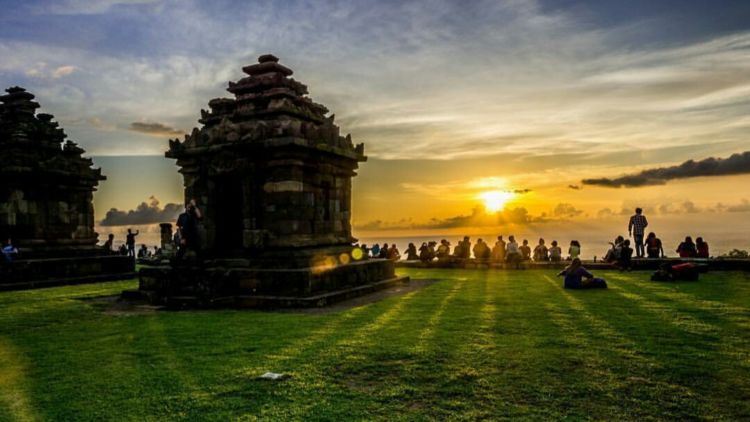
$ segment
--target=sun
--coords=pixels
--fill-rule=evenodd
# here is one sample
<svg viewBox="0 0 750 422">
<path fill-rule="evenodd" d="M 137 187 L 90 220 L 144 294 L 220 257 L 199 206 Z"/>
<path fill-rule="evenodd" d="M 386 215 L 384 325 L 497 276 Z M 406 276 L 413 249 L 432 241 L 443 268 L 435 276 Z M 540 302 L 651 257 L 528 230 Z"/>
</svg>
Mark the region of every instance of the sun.
<svg viewBox="0 0 750 422">
<path fill-rule="evenodd" d="M 480 194 L 479 196 L 484 203 L 485 209 L 489 212 L 496 212 L 501 211 L 510 200 L 515 196 L 512 192 L 500 191 L 488 191 Z"/>
</svg>

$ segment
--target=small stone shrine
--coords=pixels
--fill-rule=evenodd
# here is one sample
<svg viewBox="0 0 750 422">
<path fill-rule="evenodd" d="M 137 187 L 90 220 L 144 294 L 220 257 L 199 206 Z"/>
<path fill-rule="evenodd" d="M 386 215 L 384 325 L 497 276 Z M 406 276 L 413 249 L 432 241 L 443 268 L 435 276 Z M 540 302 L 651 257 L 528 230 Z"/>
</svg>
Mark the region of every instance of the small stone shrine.
<svg viewBox="0 0 750 422">
<path fill-rule="evenodd" d="M 11 263 L 4 263 L 0 269 L 0 289 L 20 288 L 128 277 L 134 274 L 133 260 L 125 257 L 107 255 L 97 245 L 97 235 L 94 231 L 93 193 L 100 180 L 106 180 L 99 169 L 92 168 L 92 159 L 81 157 L 84 150 L 69 140 L 50 114 L 35 113 L 39 105 L 32 94 L 19 87 L 6 89 L 7 95 L 0 96 L 0 148 L 2 155 L 0 162 L 0 241 L 4 244 L 9 238 L 19 250 L 18 258 Z"/>
<path fill-rule="evenodd" d="M 176 160 L 184 179 L 186 202 L 193 198 L 204 215 L 200 259 L 172 260 L 170 265 L 159 265 L 143 268 L 140 273 L 140 292 L 155 302 L 185 303 L 195 301 L 203 305 L 258 306 L 318 306 L 406 280 L 396 277 L 392 261 L 365 258 L 351 246 L 356 241 L 351 234 L 351 182 L 359 163 L 366 160 L 363 143 L 354 147 L 350 135 L 342 136 L 326 108 L 307 97 L 307 87 L 290 77 L 293 72 L 271 55 L 263 55 L 258 63 L 242 68 L 248 76 L 229 84 L 228 90 L 235 97 L 210 100 L 210 111 L 202 110 L 200 124 L 184 141 L 171 140 L 166 156 Z"/>
</svg>

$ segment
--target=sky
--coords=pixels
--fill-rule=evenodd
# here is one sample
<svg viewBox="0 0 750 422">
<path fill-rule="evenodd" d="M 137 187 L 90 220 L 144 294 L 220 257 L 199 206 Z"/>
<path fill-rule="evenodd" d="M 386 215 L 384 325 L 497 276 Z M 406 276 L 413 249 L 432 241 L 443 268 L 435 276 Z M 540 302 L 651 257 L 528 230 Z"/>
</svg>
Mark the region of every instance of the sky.
<svg viewBox="0 0 750 422">
<path fill-rule="evenodd" d="M 330 108 L 343 132 L 364 143 L 368 157 L 354 183 L 353 222 L 357 233 L 401 234 L 442 232 L 606 230 L 607 238 L 621 232 L 634 206 L 642 206 L 655 223 L 674 232 L 699 230 L 719 237 L 726 226 L 743 227 L 750 211 L 750 155 L 730 156 L 750 150 L 750 1 L 448 1 L 202 1 L 119 0 L 0 1 L 0 87 L 25 86 L 107 175 L 95 197 L 97 219 L 112 224 L 131 224 L 143 215 L 160 216 L 167 204 L 182 202 L 181 180 L 173 161 L 162 158 L 169 139 L 190 131 L 210 99 L 227 95 L 227 81 L 242 78 L 241 68 L 267 52 L 277 55 L 309 89 L 312 99 Z"/>
</svg>

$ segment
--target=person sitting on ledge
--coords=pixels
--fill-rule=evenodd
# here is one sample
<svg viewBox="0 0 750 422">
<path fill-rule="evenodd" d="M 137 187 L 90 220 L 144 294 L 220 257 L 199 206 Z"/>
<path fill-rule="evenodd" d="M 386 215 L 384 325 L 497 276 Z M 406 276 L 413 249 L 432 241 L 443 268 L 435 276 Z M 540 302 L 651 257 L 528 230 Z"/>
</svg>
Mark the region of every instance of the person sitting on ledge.
<svg viewBox="0 0 750 422">
<path fill-rule="evenodd" d="M 581 246 L 578 240 L 572 240 L 570 243 L 569 252 L 568 250 L 569 255 L 568 260 L 573 260 L 579 257 L 581 252 Z"/>
<path fill-rule="evenodd" d="M 519 250 L 521 254 L 521 259 L 524 261 L 529 261 L 531 258 L 531 249 L 528 245 L 528 240 L 524 239 L 522 244 L 519 248 Z"/>
<path fill-rule="evenodd" d="M 395 261 L 399 260 L 401 257 L 401 255 L 395 243 L 393 243 L 388 250 L 387 255 L 387 259 Z"/>
<path fill-rule="evenodd" d="M 149 252 L 147 246 L 144 244 L 143 243 L 137 253 L 137 257 L 139 258 L 143 258 L 148 257 Z"/>
<path fill-rule="evenodd" d="M 512 235 L 510 235 L 506 247 L 506 261 L 507 263 L 515 265 L 516 268 L 519 268 L 521 259 L 521 256 L 518 243 L 516 242 L 515 237 Z"/>
<path fill-rule="evenodd" d="M 128 249 L 126 245 L 124 244 L 122 244 L 119 248 L 117 253 L 120 255 L 127 256 L 128 254 Z"/>
<path fill-rule="evenodd" d="M 388 259 L 389 247 L 388 243 L 384 243 L 383 245 L 380 249 L 377 257 L 383 259 Z"/>
<path fill-rule="evenodd" d="M 454 250 L 454 256 L 461 259 L 469 259 L 471 255 L 472 250 L 471 246 L 470 237 L 466 235 L 461 242 L 460 240 L 458 244 Z"/>
<path fill-rule="evenodd" d="M 492 250 L 492 258 L 494 262 L 504 262 L 506 253 L 506 243 L 503 239 L 502 235 L 497 237 L 497 241 L 494 246 Z"/>
<path fill-rule="evenodd" d="M 437 250 L 436 255 L 438 260 L 444 260 L 450 257 L 450 242 L 445 239 L 440 240 L 440 245 Z"/>
<path fill-rule="evenodd" d="M 622 248 L 624 241 L 624 236 L 617 236 L 614 241 L 609 243 L 611 247 L 604 256 L 603 261 L 609 263 L 618 262 Z"/>
<path fill-rule="evenodd" d="M 624 240 L 621 251 L 620 250 L 619 258 L 617 261 L 617 265 L 621 271 L 631 271 L 632 256 L 634 251 L 630 246 L 630 240 Z"/>
<path fill-rule="evenodd" d="M 360 249 L 362 253 L 363 258 L 365 258 L 369 257 L 370 250 L 366 244 L 362 244 L 360 247 Z"/>
<path fill-rule="evenodd" d="M 693 242 L 692 238 L 690 236 L 686 236 L 685 240 L 680 243 L 676 251 L 681 258 L 692 258 L 696 257 L 697 253 L 696 246 Z"/>
<path fill-rule="evenodd" d="M 376 243 L 370 250 L 371 252 L 371 256 L 374 258 L 378 258 L 381 250 L 380 245 Z"/>
<path fill-rule="evenodd" d="M 436 248 L 437 242 L 433 241 L 429 241 L 427 244 L 427 261 L 431 261 L 435 258 L 436 254 Z"/>
<path fill-rule="evenodd" d="M 696 237 L 696 256 L 699 258 L 709 258 L 709 248 L 708 243 L 704 241 L 702 237 L 698 237 L 697 239 Z"/>
<path fill-rule="evenodd" d="M 12 240 L 8 237 L 6 245 L 3 246 L 2 251 L 3 260 L 8 263 L 10 263 L 18 256 L 19 252 L 17 248 L 12 244 Z"/>
<path fill-rule="evenodd" d="M 480 238 L 479 238 L 473 249 L 474 256 L 476 260 L 483 261 L 488 261 L 490 257 L 490 250 L 486 243 Z"/>
<path fill-rule="evenodd" d="M 572 263 L 557 275 L 560 276 L 564 276 L 564 288 L 569 289 L 607 288 L 607 285 L 606 281 L 600 278 L 596 278 L 587 270 L 583 267 L 580 258 L 575 257 L 571 262 Z"/>
<path fill-rule="evenodd" d="M 546 247 L 544 238 L 539 238 L 539 244 L 535 247 L 534 252 L 534 261 L 539 262 L 549 261 L 549 249 Z"/>
<path fill-rule="evenodd" d="M 549 255 L 550 261 L 555 262 L 560 262 L 562 259 L 562 251 L 560 247 L 559 248 L 558 243 L 555 239 L 551 242 L 551 246 L 549 249 Z"/>
<path fill-rule="evenodd" d="M 664 253 L 662 243 L 660 239 L 656 237 L 655 232 L 650 232 L 647 237 L 645 241 L 645 245 L 647 257 L 651 259 L 656 259 L 664 257 Z"/>
<path fill-rule="evenodd" d="M 410 261 L 414 261 L 419 259 L 419 256 L 416 247 L 413 243 L 409 243 L 406 252 L 406 260 Z M 422 247 L 426 247 L 426 243 L 423 243 Z"/>
<path fill-rule="evenodd" d="M 180 243 L 177 255 L 178 260 L 182 259 L 188 250 L 193 251 L 198 256 L 200 251 L 199 221 L 203 218 L 201 210 L 198 208 L 195 200 L 191 199 L 186 206 L 185 212 L 179 215 L 176 225 L 180 235 Z"/>
<path fill-rule="evenodd" d="M 110 233 L 108 236 L 108 238 L 105 242 L 102 247 L 106 252 L 110 254 L 114 254 L 115 253 L 113 245 L 114 237 L 114 235 Z"/>
</svg>

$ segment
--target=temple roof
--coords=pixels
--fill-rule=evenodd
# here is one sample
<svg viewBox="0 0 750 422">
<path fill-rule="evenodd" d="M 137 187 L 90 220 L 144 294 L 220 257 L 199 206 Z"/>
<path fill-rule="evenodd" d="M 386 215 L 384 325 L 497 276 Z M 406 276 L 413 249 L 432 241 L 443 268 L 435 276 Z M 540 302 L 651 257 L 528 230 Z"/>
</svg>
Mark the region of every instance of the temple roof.
<svg viewBox="0 0 750 422">
<path fill-rule="evenodd" d="M 46 174 L 52 178 L 65 176 L 65 180 L 59 179 L 60 183 L 67 182 L 79 185 L 94 186 L 107 178 L 101 175 L 101 170 L 92 168 L 92 159 L 82 157 L 84 150 L 68 139 L 66 134 L 53 119 L 53 115 L 45 113 L 36 114 L 36 109 L 40 107 L 38 103 L 32 100 L 36 97 L 22 88 L 17 86 L 6 89 L 7 94 L 0 96 L 0 147 L 3 151 L 3 159 L 0 163 L 0 174 L 32 172 L 38 176 Z"/>
</svg>

